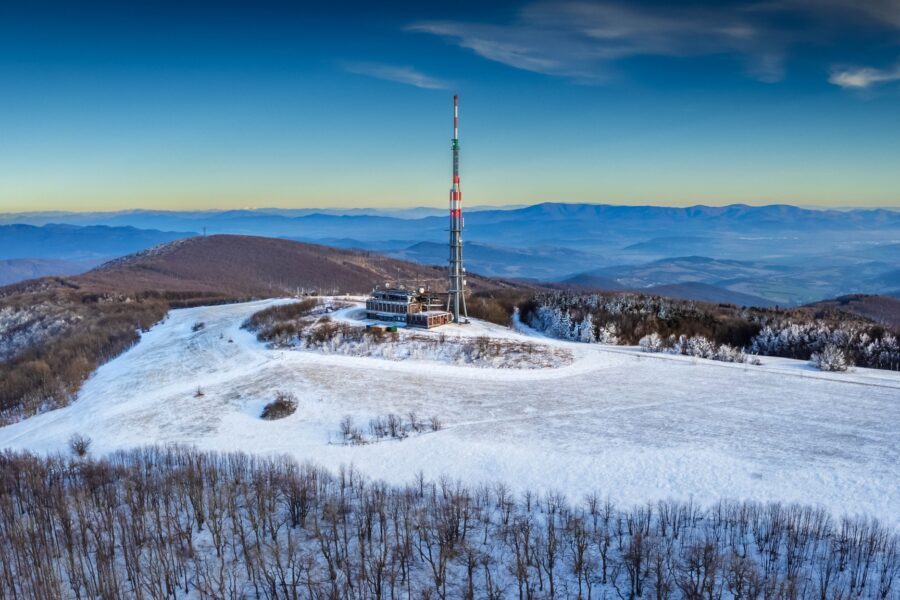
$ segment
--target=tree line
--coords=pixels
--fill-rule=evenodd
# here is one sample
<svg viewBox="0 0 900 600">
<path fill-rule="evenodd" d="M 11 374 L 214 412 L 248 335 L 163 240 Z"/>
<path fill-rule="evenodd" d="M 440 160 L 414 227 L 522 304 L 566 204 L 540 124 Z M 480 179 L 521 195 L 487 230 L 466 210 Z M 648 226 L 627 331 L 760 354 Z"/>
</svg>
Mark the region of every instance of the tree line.
<svg viewBox="0 0 900 600">
<path fill-rule="evenodd" d="M 717 305 L 634 294 L 583 294 L 568 292 L 551 292 L 535 295 L 519 305 L 520 319 L 530 326 L 555 337 L 579 342 L 639 345 L 648 352 L 665 351 L 730 362 L 752 362 L 752 355 L 779 356 L 812 361 L 822 368 L 837 370 L 853 365 L 879 369 L 900 370 L 900 343 L 898 333 L 871 322 L 842 313 L 819 313 L 809 308 L 787 309 L 748 308 L 724 304 Z"/>
<path fill-rule="evenodd" d="M 241 453 L 218 454 L 181 447 L 149 447 L 116 453 L 101 459 L 7 453 L 0 455 L 0 597 L 21 599 L 215 598 L 316 599 L 585 598 L 722 600 L 727 599 L 891 599 L 899 597 L 900 543 L 897 532 L 864 517 L 836 518 L 823 509 L 808 506 L 724 501 L 705 507 L 689 502 L 663 501 L 621 508 L 597 493 L 573 502 L 560 494 L 514 493 L 505 484 L 470 486 L 451 480 L 429 481 L 420 475 L 408 485 L 396 486 L 368 480 L 352 468 L 331 472 L 282 457 L 256 457 Z"/>
<path fill-rule="evenodd" d="M 11 423 L 41 412 L 65 406 L 74 398 L 84 382 L 99 366 L 121 354 L 139 341 L 140 335 L 165 317 L 169 309 L 238 301 L 240 298 L 205 292 L 156 292 L 122 293 L 100 292 L 85 288 L 72 281 L 61 279 L 48 279 L 0 289 L 0 425 Z"/>
</svg>

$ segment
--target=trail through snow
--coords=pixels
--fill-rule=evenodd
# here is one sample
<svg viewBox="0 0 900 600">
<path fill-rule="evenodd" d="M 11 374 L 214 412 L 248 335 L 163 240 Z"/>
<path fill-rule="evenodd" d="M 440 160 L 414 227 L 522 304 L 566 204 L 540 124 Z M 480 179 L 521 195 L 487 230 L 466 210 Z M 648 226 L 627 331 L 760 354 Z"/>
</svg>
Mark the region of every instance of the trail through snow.
<svg viewBox="0 0 900 600">
<path fill-rule="evenodd" d="M 535 370 L 489 369 L 447 365 L 434 361 L 393 361 L 267 348 L 239 326 L 250 315 L 275 301 L 174 310 L 131 350 L 97 370 L 73 404 L 0 429 L 0 446 L 44 452 L 65 451 L 67 440 L 75 431 L 93 437 L 93 453 L 152 443 L 185 443 L 208 449 L 288 454 L 332 468 L 352 464 L 371 477 L 407 483 L 421 470 L 429 479 L 447 476 L 471 483 L 502 481 L 517 489 L 560 490 L 575 500 L 594 491 L 626 505 L 666 498 L 693 499 L 706 503 L 723 497 L 822 504 L 836 513 L 865 513 L 900 527 L 900 373 L 860 369 L 846 374 L 818 373 L 800 361 L 763 358 L 764 366 L 725 364 L 679 356 L 642 354 L 634 349 L 559 342 L 480 322 L 441 328 L 446 335 L 484 335 L 563 346 L 575 356 L 568 366 Z M 404 416 L 414 410 L 420 418 L 438 416 L 446 428 L 403 440 L 348 447 L 338 443 L 340 418 L 349 414 L 364 428 L 370 419 L 393 412 Z M 300 401 L 297 413 L 281 421 L 263 421 L 258 414 L 279 389 L 294 393 Z M 335 313 L 335 319 L 352 319 L 353 308 Z M 195 333 L 191 326 L 201 320 L 206 326 Z"/>
</svg>

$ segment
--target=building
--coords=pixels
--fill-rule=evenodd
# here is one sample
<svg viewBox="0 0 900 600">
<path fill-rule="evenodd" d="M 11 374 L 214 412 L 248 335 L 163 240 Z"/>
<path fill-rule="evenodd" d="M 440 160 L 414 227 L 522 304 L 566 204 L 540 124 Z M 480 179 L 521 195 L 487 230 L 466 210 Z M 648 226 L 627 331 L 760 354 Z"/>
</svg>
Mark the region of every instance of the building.
<svg viewBox="0 0 900 600">
<path fill-rule="evenodd" d="M 443 310 L 426 310 L 408 315 L 407 324 L 413 327 L 431 328 L 450 323 L 452 319 L 452 314 Z"/>
<path fill-rule="evenodd" d="M 400 287 L 395 288 L 375 289 L 366 302 L 366 318 L 375 320 L 402 323 L 415 327 L 431 328 L 448 323 L 452 320 L 452 315 L 448 311 L 434 310 L 436 302 L 433 296 L 424 289 L 410 290 Z"/>
</svg>

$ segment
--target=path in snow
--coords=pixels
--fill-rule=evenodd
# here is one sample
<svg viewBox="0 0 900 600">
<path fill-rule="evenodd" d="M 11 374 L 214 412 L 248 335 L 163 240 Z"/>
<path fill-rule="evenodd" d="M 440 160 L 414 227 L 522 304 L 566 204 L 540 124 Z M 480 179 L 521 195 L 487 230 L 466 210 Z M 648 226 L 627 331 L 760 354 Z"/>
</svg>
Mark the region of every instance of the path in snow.
<svg viewBox="0 0 900 600">
<path fill-rule="evenodd" d="M 633 504 L 661 498 L 693 498 L 707 503 L 723 497 L 792 501 L 825 505 L 835 512 L 868 513 L 897 527 L 900 516 L 900 374 L 862 369 L 850 374 L 818 374 L 799 361 L 764 359 L 765 366 L 729 365 L 677 356 L 646 355 L 631 349 L 543 340 L 481 322 L 462 329 L 463 334 L 525 339 L 568 347 L 577 359 L 568 367 L 529 371 L 481 369 L 421 361 L 401 362 L 266 349 L 239 325 L 271 301 L 172 311 L 166 321 L 147 333 L 136 347 L 103 367 L 87 382 L 74 405 L 0 429 L 0 446 L 45 451 L 64 450 L 69 436 L 76 431 L 93 437 L 95 454 L 141 444 L 179 442 L 210 449 L 286 453 L 330 467 L 353 463 L 369 476 L 408 483 L 420 469 L 430 479 L 446 475 L 472 483 L 501 480 L 518 489 L 562 490 L 574 499 L 595 490 L 619 502 Z M 446 429 L 405 440 L 351 447 L 335 444 L 342 415 L 349 414 L 363 427 L 373 416 L 414 411 L 421 417 L 439 416 Z M 301 402 L 296 414 L 279 422 L 262 421 L 257 415 L 278 389 L 293 392 Z M 196 321 L 206 322 L 204 330 L 190 331 Z M 460 327 L 447 325 L 442 331 L 451 336 Z M 194 397 L 199 385 L 205 395 Z"/>
</svg>

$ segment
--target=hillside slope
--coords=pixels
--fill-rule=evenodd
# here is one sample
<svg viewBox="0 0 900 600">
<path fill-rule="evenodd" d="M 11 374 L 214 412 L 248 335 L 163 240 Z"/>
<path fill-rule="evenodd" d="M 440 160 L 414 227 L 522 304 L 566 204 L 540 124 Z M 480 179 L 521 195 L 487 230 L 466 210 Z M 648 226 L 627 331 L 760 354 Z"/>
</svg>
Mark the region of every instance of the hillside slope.
<svg viewBox="0 0 900 600">
<path fill-rule="evenodd" d="M 818 302 L 808 305 L 816 310 L 842 313 L 860 316 L 895 329 L 900 329 L 900 299 L 886 295 L 871 295 L 855 294 Z"/>
<path fill-rule="evenodd" d="M 421 265 L 362 251 L 342 249 L 281 239 L 250 236 L 215 235 L 189 238 L 154 247 L 142 252 L 109 262 L 75 280 L 80 284 L 95 290 L 111 292 L 153 290 L 175 292 L 197 291 L 244 296 L 269 296 L 315 290 L 327 293 L 366 293 L 375 286 L 399 280 L 409 284 L 429 285 L 436 289 L 445 289 L 445 271 L 442 267 Z M 520 288 L 521 284 L 469 275 L 468 284 L 473 291 L 500 288 Z"/>
<path fill-rule="evenodd" d="M 777 303 L 766 298 L 734 291 L 726 288 L 696 281 L 692 281 L 628 288 L 615 279 L 589 273 L 584 273 L 567 278 L 561 282 L 559 286 L 590 290 L 607 291 L 618 291 L 685 300 L 694 300 L 711 303 L 727 303 L 739 306 L 770 307 L 776 306 Z"/>
<path fill-rule="evenodd" d="M 140 339 L 140 333 L 164 317 L 169 308 L 223 303 L 254 297 L 275 297 L 313 290 L 325 293 L 363 293 L 391 281 L 399 280 L 444 290 L 444 270 L 357 251 L 343 250 L 285 240 L 256 237 L 219 235 L 178 240 L 109 262 L 81 276 L 34 279 L 0 289 L 0 423 L 16 421 L 41 411 L 69 404 L 90 374 L 100 365 L 121 353 Z M 471 290 L 523 291 L 530 288 L 524 284 L 490 279 L 472 275 L 468 279 Z"/>
<path fill-rule="evenodd" d="M 699 282 L 685 282 L 681 283 L 654 286 L 640 291 L 644 293 L 671 298 L 689 300 L 696 300 L 711 303 L 725 303 L 739 306 L 768 307 L 776 306 L 776 302 L 754 295 L 746 294 L 721 287 Z"/>
</svg>

